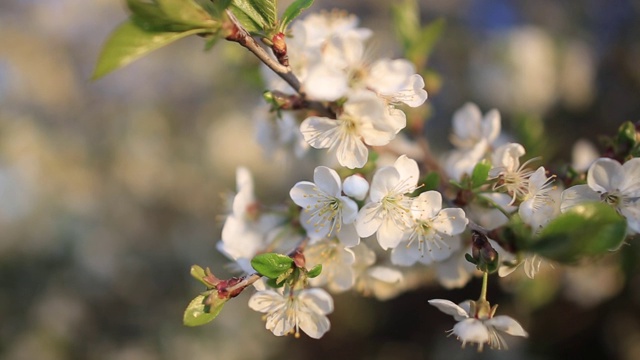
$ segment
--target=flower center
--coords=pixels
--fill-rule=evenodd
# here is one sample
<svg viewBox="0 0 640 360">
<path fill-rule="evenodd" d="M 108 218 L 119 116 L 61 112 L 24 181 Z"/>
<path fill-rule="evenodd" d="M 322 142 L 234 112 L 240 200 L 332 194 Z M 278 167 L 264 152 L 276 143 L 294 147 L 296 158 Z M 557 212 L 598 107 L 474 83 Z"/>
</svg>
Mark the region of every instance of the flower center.
<svg viewBox="0 0 640 360">
<path fill-rule="evenodd" d="M 621 197 L 620 195 L 617 191 L 612 193 L 606 192 L 600 195 L 602 201 L 612 206 L 616 207 L 620 204 L 621 200 Z"/>
</svg>

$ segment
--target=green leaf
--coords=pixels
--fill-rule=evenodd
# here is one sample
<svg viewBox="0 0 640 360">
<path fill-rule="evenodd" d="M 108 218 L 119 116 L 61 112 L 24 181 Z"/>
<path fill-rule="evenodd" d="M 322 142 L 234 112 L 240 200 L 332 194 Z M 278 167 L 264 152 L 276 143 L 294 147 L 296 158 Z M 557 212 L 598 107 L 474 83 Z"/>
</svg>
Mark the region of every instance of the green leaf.
<svg viewBox="0 0 640 360">
<path fill-rule="evenodd" d="M 282 274 L 288 271 L 293 266 L 294 262 L 292 258 L 285 255 L 273 253 L 266 253 L 255 256 L 251 261 L 252 267 L 260 274 L 272 279 L 277 279 Z"/>
<path fill-rule="evenodd" d="M 285 282 L 282 282 L 278 283 L 277 279 L 267 279 L 266 282 L 267 285 L 272 288 L 279 288 L 285 285 Z"/>
<path fill-rule="evenodd" d="M 197 280 L 203 283 L 205 286 L 210 287 L 210 285 L 202 279 L 206 276 L 205 270 L 201 267 L 197 265 L 192 265 L 190 272 L 191 276 L 195 278 Z"/>
<path fill-rule="evenodd" d="M 537 238 L 532 241 L 527 250 L 532 251 L 550 259 L 560 262 L 569 263 L 574 262 L 582 257 L 603 254 L 618 248 L 625 239 L 626 231 L 626 220 L 616 212 L 616 210 L 604 203 L 593 202 L 579 205 L 560 215 L 549 223 L 542 231 Z"/>
<path fill-rule="evenodd" d="M 284 32 L 289 23 L 299 16 L 302 12 L 304 10 L 308 8 L 313 4 L 313 0 L 296 0 L 287 7 L 283 14 L 280 25 L 280 31 Z"/>
<path fill-rule="evenodd" d="M 407 0 L 392 7 L 393 25 L 397 35 L 401 42 L 405 53 L 416 42 L 418 33 L 420 31 L 419 10 L 418 3 L 414 0 Z"/>
<path fill-rule="evenodd" d="M 93 74 L 92 79 L 97 79 L 116 69 L 120 68 L 145 55 L 152 51 L 167 45 L 177 40 L 191 35 L 209 32 L 211 30 L 199 28 L 181 32 L 169 32 L 147 30 L 143 28 L 130 19 L 119 26 L 111 35 L 104 46 Z"/>
<path fill-rule="evenodd" d="M 211 297 L 212 303 L 208 305 L 204 303 L 212 292 L 212 290 L 196 297 L 190 302 L 185 311 L 183 317 L 183 324 L 187 326 L 199 326 L 210 322 L 216 318 L 222 309 L 228 299 L 221 299 L 214 295 Z"/>
<path fill-rule="evenodd" d="M 314 278 L 320 275 L 322 271 L 322 266 L 323 265 L 319 264 L 315 266 L 310 270 L 308 271 L 307 276 L 310 278 Z"/>
<path fill-rule="evenodd" d="M 192 0 L 159 0 L 152 2 L 141 0 L 127 0 L 127 4 L 129 9 L 133 14 L 132 18 L 139 26 L 147 30 L 162 31 L 184 31 L 196 28 L 205 28 L 218 29 L 221 23 L 220 19 L 222 15 L 218 13 L 214 15 L 215 11 L 208 11 Z M 207 8 L 213 10 L 210 4 Z"/>
<path fill-rule="evenodd" d="M 232 4 L 229 8 L 242 26 L 246 30 L 250 33 L 255 35 L 256 34 L 262 34 L 264 26 L 264 21 L 258 16 L 260 20 L 256 20 L 237 6 Z"/>
<path fill-rule="evenodd" d="M 210 14 L 201 7 L 193 0 L 156 0 L 158 6 L 162 11 L 170 19 L 177 23 L 188 25 L 195 27 L 210 27 L 214 26 L 216 22 L 211 18 Z"/>
<path fill-rule="evenodd" d="M 484 160 L 476 164 L 472 172 L 471 179 L 471 188 L 474 189 L 484 185 L 487 180 L 489 172 L 491 168 L 491 164 L 487 161 Z"/>
<path fill-rule="evenodd" d="M 429 172 L 424 178 L 422 182 L 424 185 L 424 191 L 437 190 L 439 186 L 440 182 L 440 175 L 436 172 Z"/>
<path fill-rule="evenodd" d="M 423 28 L 421 30 L 416 42 L 411 47 L 410 51 L 407 52 L 411 59 L 414 59 L 420 67 L 423 67 L 433 48 L 442 36 L 446 23 L 444 19 L 441 18 L 433 21 Z"/>
<path fill-rule="evenodd" d="M 266 32 L 267 30 L 275 28 L 277 21 L 276 0 L 233 0 L 231 9 L 245 29 L 251 33 L 259 33 Z"/>
</svg>

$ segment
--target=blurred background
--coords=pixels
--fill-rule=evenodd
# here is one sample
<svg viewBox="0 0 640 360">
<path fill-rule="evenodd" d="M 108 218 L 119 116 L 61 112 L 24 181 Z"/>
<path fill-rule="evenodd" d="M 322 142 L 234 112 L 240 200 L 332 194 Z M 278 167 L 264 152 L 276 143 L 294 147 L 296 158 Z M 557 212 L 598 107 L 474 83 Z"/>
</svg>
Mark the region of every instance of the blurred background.
<svg viewBox="0 0 640 360">
<path fill-rule="evenodd" d="M 0 358 L 5 359 L 346 359 L 515 359 L 640 359 L 640 287 L 638 243 L 631 243 L 621 252 L 573 269 L 547 268 L 533 281 L 506 283 L 491 280 L 489 300 L 500 303 L 500 313 L 516 317 L 532 335 L 525 341 L 508 337 L 509 352 L 460 350 L 460 343 L 444 335 L 454 321 L 427 304 L 427 299 L 446 298 L 457 302 L 477 296 L 481 284 L 475 279 L 462 290 L 446 291 L 436 286 L 413 291 L 383 303 L 351 293 L 336 296 L 331 331 L 320 341 L 275 337 L 265 330 L 261 316 L 247 308 L 248 293 L 229 303 L 214 323 L 196 329 L 182 327 L 182 311 L 202 287 L 188 275 L 194 262 L 223 274 L 226 261 L 215 249 L 226 207 L 224 201 L 234 189 L 235 167 L 245 165 L 255 174 L 257 195 L 267 203 L 283 201 L 294 182 L 311 176 L 312 166 L 302 161 L 267 161 L 254 139 L 253 120 L 261 103 L 261 87 L 256 62 L 238 46 L 220 41 L 212 51 L 204 52 L 202 39 L 189 38 L 158 51 L 95 82 L 89 80 L 102 45 L 111 30 L 128 16 L 122 0 L 4 0 L 0 1 L 0 308 Z M 598 145 L 599 134 L 612 135 L 623 121 L 640 121 L 640 2 L 632 0 L 521 1 L 499 0 L 421 0 L 421 14 L 425 23 L 443 17 L 447 27 L 428 64 L 439 77 L 428 100 L 433 112 L 425 130 L 436 151 L 446 150 L 452 112 L 467 101 L 477 102 L 484 111 L 499 108 L 506 130 L 516 133 L 523 119 L 531 119 L 544 134 L 545 163 L 571 162 L 571 146 L 581 137 Z M 317 0 L 311 11 L 338 7 L 360 15 L 363 26 L 373 28 L 377 55 L 388 57 L 401 56 L 392 30 L 389 1 Z"/>
</svg>

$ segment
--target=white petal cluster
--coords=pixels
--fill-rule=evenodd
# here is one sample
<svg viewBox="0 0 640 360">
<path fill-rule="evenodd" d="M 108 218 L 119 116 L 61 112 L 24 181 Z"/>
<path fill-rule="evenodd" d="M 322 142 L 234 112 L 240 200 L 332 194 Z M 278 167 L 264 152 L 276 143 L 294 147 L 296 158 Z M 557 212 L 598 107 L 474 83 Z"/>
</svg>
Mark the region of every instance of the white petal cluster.
<svg viewBox="0 0 640 360">
<path fill-rule="evenodd" d="M 326 315 L 331 313 L 334 308 L 332 297 L 324 289 L 315 288 L 300 290 L 285 291 L 284 287 L 277 290 L 264 289 L 255 293 L 249 300 L 249 307 L 254 310 L 265 314 L 266 328 L 271 331 L 277 336 L 283 336 L 291 334 L 299 338 L 301 330 L 313 339 L 320 339 L 330 328 L 330 323 Z"/>
<path fill-rule="evenodd" d="M 451 141 L 456 148 L 445 158 L 445 170 L 452 179 L 460 180 L 464 174 L 470 174 L 477 163 L 484 159 L 494 146 L 501 132 L 501 120 L 499 112 L 495 109 L 491 110 L 483 117 L 481 112 L 477 105 L 471 103 L 467 103 L 453 114 L 453 133 L 451 137 Z"/>
<path fill-rule="evenodd" d="M 288 42 L 288 53 L 293 71 L 301 82 L 301 90 L 309 100 L 333 102 L 340 100 L 341 105 L 334 117 L 311 116 L 301 123 L 300 131 L 305 141 L 312 147 L 319 149 L 328 149 L 334 153 L 340 165 L 353 169 L 363 167 L 368 158 L 368 146 L 385 146 L 406 126 L 406 115 L 394 106 L 401 103 L 413 107 L 421 106 L 427 100 L 427 93 L 424 89 L 425 84 L 421 75 L 417 74 L 414 65 L 406 59 L 381 59 L 369 62 L 365 42 L 371 35 L 371 30 L 357 27 L 357 17 L 339 12 L 326 12 L 309 16 L 302 20 L 295 21 L 291 28 L 292 37 Z M 269 88 L 292 93 L 291 89 L 278 78 L 267 78 Z"/>
<path fill-rule="evenodd" d="M 231 211 L 225 220 L 222 230 L 222 239 L 216 244 L 219 251 L 235 262 L 235 268 L 243 272 L 250 273 L 254 271 L 249 263 L 254 256 L 268 248 L 277 249 L 286 253 L 292 250 L 296 243 L 300 241 L 300 235 L 289 230 L 286 217 L 277 212 L 265 210 L 254 194 L 254 183 L 251 173 L 247 168 L 239 167 L 236 172 L 237 192 L 233 198 Z"/>
<path fill-rule="evenodd" d="M 355 246 L 361 241 L 356 232 L 354 223 L 358 211 L 358 207 L 354 200 L 342 194 L 342 185 L 339 176 L 336 171 L 327 167 L 321 166 L 314 170 L 314 182 L 302 181 L 294 185 L 290 192 L 291 199 L 303 209 L 301 215 L 301 224 L 307 231 L 308 236 L 313 239 L 330 238 L 336 236 L 347 246 Z"/>
<path fill-rule="evenodd" d="M 442 195 L 435 191 L 426 191 L 413 200 L 411 207 L 411 212 L 413 219 L 413 224 L 411 229 L 400 244 L 392 250 L 391 257 L 392 263 L 403 266 L 409 266 L 419 261 L 427 265 L 435 261 L 440 261 L 444 260 L 461 247 L 461 239 L 457 236 L 465 230 L 468 221 L 463 210 L 459 208 L 442 209 Z"/>
<path fill-rule="evenodd" d="M 371 92 L 361 91 L 352 95 L 344 105 L 342 113 L 338 114 L 337 119 L 313 116 L 308 118 L 301 123 L 300 130 L 305 140 L 313 147 L 319 149 L 328 149 L 335 154 L 340 164 L 350 169 L 363 167 L 368 159 L 368 146 L 382 146 L 388 144 L 395 136 L 401 130 L 407 125 L 405 115 L 402 111 L 395 109 L 390 109 L 384 104 Z"/>
<path fill-rule="evenodd" d="M 389 166 L 378 169 L 373 177 L 370 189 L 369 202 L 362 207 L 356 219 L 356 230 L 361 237 L 368 237 L 375 233 L 379 244 L 383 249 L 394 248 L 400 243 L 404 236 L 412 227 L 413 221 L 410 211 L 412 200 L 408 195 L 416 189 L 418 183 L 419 173 L 418 164 L 413 160 L 403 155 L 398 158 L 393 166 Z"/>
<path fill-rule="evenodd" d="M 444 313 L 453 316 L 457 323 L 451 331 L 462 343 L 463 348 L 467 343 L 478 344 L 478 351 L 482 351 L 485 344 L 488 344 L 491 349 L 506 349 L 507 345 L 501 334 L 504 333 L 514 336 L 528 337 L 528 334 L 517 321 L 506 315 L 492 316 L 495 311 L 495 307 L 487 311 L 483 311 L 478 309 L 483 305 L 479 302 L 466 301 L 457 305 L 449 300 L 437 299 L 433 299 L 428 302 Z"/>
</svg>

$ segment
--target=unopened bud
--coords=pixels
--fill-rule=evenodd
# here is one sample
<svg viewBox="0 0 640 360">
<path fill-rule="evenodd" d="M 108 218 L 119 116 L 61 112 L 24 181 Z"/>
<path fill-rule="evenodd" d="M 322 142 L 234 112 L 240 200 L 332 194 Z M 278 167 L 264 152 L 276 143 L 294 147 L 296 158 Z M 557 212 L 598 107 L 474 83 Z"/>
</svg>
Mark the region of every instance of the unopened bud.
<svg viewBox="0 0 640 360">
<path fill-rule="evenodd" d="M 287 47 L 284 33 L 280 32 L 273 36 L 271 40 L 272 44 L 271 47 L 275 56 L 278 59 L 279 63 L 285 66 L 289 66 L 287 51 Z"/>
<path fill-rule="evenodd" d="M 499 256 L 496 250 L 491 245 L 486 235 L 476 230 L 472 230 L 472 253 L 471 255 L 474 261 L 471 261 L 476 264 L 478 269 L 484 272 L 493 273 L 499 268 Z"/>
<path fill-rule="evenodd" d="M 369 184 L 365 178 L 359 174 L 355 174 L 348 177 L 344 180 L 343 185 L 343 190 L 346 195 L 351 197 L 357 200 L 363 200 L 366 196 L 369 189 Z"/>
</svg>

